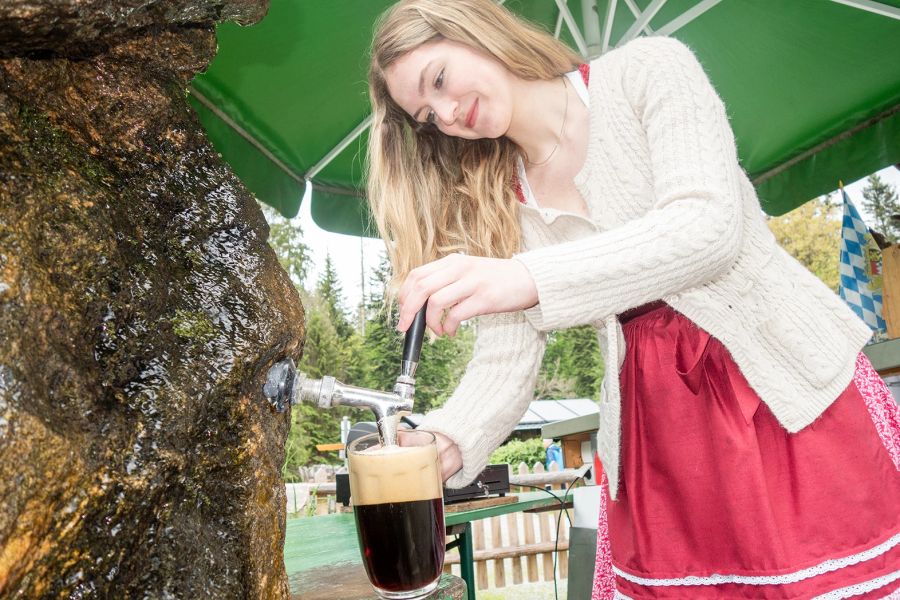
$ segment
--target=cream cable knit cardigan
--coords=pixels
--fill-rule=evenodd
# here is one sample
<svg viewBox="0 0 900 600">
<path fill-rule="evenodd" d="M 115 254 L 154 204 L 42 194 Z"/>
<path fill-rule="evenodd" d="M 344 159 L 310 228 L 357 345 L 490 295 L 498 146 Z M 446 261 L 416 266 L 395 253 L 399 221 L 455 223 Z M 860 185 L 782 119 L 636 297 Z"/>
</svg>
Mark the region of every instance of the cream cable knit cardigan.
<svg viewBox="0 0 900 600">
<path fill-rule="evenodd" d="M 441 432 L 454 440 L 462 452 L 463 468 L 447 482 L 451 486 L 465 486 L 484 468 L 491 452 L 507 437 L 531 401 L 548 331 L 586 324 L 596 327 L 606 366 L 600 401 L 599 453 L 615 499 L 619 478 L 620 408 L 618 368 L 625 357 L 624 339 L 616 314 L 660 298 L 725 344 L 749 383 L 786 429 L 796 433 L 820 415 L 851 381 L 857 354 L 872 333 L 832 291 L 779 247 L 766 225 L 754 189 L 741 168 L 724 107 L 691 50 L 673 38 L 639 38 L 592 61 L 590 78 L 590 138 L 586 160 L 575 181 L 591 217 L 521 206 L 520 217 L 524 252 L 514 257 L 526 266 L 537 284 L 539 305 L 525 311 L 480 317 L 473 356 L 460 383 L 443 408 L 427 414 L 420 428 Z"/>
</svg>

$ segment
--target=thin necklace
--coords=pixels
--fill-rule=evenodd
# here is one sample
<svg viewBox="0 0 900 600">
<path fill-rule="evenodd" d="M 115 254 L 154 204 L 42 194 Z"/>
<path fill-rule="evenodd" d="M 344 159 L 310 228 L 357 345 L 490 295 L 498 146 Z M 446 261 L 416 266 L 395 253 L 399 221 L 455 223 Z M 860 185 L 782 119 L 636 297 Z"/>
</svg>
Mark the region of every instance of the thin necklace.
<svg viewBox="0 0 900 600">
<path fill-rule="evenodd" d="M 533 166 L 541 166 L 547 164 L 552 158 L 560 145 L 566 123 L 569 101 L 569 97 L 566 80 L 567 78 L 564 74 L 562 77 L 564 86 L 565 102 L 564 114 L 560 131 L 556 144 L 547 157 L 547 158 L 540 162 L 532 162 L 529 158 L 527 154 L 523 149 L 525 156 L 526 162 Z"/>
</svg>

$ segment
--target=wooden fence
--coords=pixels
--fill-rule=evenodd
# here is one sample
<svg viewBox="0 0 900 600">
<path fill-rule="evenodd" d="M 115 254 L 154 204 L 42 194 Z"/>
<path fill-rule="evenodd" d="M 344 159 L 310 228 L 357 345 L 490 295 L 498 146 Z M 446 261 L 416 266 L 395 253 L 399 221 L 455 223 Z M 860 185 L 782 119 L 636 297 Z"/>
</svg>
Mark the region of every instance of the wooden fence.
<svg viewBox="0 0 900 600">
<path fill-rule="evenodd" d="M 564 514 L 560 517 L 560 509 L 556 505 L 545 512 L 527 513 L 513 513 L 473 522 L 473 541 L 477 589 L 500 588 L 525 582 L 552 581 L 554 577 L 554 550 L 558 550 L 555 569 L 559 579 L 567 579 L 567 557 L 569 524 Z M 288 514 L 310 516 L 343 510 L 351 510 L 335 504 L 334 468 L 319 468 L 305 474 L 313 480 L 287 485 Z M 521 462 L 517 469 L 510 468 L 511 494 L 535 490 L 531 486 L 550 489 L 561 496 L 566 488 L 576 477 L 574 468 L 560 471 L 554 462 L 549 473 L 540 462 L 530 467 Z M 460 575 L 458 551 L 450 551 L 445 560 L 444 572 Z M 559 530 L 559 541 L 557 545 L 557 522 Z"/>
</svg>

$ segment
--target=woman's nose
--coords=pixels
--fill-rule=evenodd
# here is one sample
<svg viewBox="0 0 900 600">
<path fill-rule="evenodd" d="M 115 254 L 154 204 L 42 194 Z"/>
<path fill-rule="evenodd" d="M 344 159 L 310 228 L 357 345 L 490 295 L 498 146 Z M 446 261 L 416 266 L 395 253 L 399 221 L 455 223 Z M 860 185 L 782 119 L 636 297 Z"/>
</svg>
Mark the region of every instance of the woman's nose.
<svg viewBox="0 0 900 600">
<path fill-rule="evenodd" d="M 453 125 L 456 121 L 458 117 L 458 111 L 459 103 L 451 100 L 444 100 L 437 105 L 434 109 L 441 124 L 448 126 Z"/>
</svg>

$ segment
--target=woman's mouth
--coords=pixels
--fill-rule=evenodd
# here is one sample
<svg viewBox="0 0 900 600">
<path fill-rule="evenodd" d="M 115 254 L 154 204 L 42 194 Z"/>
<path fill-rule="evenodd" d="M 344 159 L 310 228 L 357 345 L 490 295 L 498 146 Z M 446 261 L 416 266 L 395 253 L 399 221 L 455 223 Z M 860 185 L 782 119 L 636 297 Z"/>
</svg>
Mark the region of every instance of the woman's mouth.
<svg viewBox="0 0 900 600">
<path fill-rule="evenodd" d="M 477 98 L 473 103 L 467 115 L 465 123 L 466 127 L 470 129 L 473 128 L 477 118 L 478 112 L 478 104 L 479 102 Z"/>
</svg>

